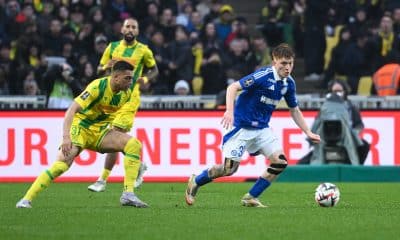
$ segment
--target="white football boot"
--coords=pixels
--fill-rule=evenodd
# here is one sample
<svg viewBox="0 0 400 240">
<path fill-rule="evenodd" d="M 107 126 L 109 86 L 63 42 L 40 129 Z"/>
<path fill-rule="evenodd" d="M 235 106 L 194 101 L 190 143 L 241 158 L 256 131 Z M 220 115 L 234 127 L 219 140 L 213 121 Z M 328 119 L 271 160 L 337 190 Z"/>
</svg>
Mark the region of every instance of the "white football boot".
<svg viewBox="0 0 400 240">
<path fill-rule="evenodd" d="M 104 180 L 97 180 L 96 182 L 89 186 L 88 185 L 88 190 L 95 192 L 102 192 L 106 190 L 106 181 Z"/>
</svg>

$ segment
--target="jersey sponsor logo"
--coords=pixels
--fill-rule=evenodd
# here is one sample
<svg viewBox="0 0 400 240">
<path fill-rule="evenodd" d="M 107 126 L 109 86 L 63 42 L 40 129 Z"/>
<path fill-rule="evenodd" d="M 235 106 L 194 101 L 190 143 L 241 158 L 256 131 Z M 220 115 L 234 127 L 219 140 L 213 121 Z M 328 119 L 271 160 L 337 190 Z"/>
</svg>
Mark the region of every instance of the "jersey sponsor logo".
<svg viewBox="0 0 400 240">
<path fill-rule="evenodd" d="M 269 104 L 274 105 L 276 106 L 279 102 L 279 100 L 275 100 L 267 97 L 263 95 L 262 95 L 260 99 L 260 103 L 261 102 L 265 104 Z"/>
<path fill-rule="evenodd" d="M 90 95 L 91 94 L 87 91 L 85 91 L 85 92 L 81 94 L 80 98 L 83 100 L 86 100 Z"/>
<path fill-rule="evenodd" d="M 275 89 L 274 85 L 272 85 L 268 87 L 268 90 L 274 91 Z"/>
<path fill-rule="evenodd" d="M 247 87 L 248 87 L 254 83 L 254 80 L 251 78 L 248 79 L 244 81 L 244 86 Z"/>
</svg>

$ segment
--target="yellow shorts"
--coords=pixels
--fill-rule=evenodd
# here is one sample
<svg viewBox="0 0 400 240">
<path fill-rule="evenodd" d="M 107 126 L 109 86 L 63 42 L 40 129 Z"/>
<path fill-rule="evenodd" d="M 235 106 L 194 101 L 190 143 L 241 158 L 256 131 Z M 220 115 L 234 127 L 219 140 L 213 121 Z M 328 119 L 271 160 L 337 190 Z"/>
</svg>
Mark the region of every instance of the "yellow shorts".
<svg viewBox="0 0 400 240">
<path fill-rule="evenodd" d="M 79 146 L 82 150 L 85 149 L 89 149 L 94 151 L 101 152 L 99 148 L 99 146 L 107 132 L 111 129 L 105 128 L 101 130 L 96 131 L 96 130 L 85 128 L 79 124 L 73 123 L 70 130 L 70 134 L 71 140 L 74 145 Z"/>
</svg>

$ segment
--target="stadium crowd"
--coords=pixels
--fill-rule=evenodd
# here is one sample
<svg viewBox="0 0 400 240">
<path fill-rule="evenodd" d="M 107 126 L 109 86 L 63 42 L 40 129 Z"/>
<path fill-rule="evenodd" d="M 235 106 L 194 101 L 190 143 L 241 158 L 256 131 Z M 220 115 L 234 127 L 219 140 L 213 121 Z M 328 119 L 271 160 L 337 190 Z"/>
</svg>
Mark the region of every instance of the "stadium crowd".
<svg viewBox="0 0 400 240">
<path fill-rule="evenodd" d="M 109 42 L 119 40 L 121 25 L 126 18 L 134 16 L 140 23 L 139 41 L 148 45 L 153 52 L 159 69 L 158 80 L 143 94 L 152 95 L 191 94 L 198 95 L 211 94 L 216 95 L 224 91 L 228 84 L 264 65 L 271 64 L 270 48 L 284 41 L 294 47 L 297 57 L 304 58 L 306 75 L 304 81 L 316 81 L 321 89 L 326 89 L 328 82 L 334 79 L 345 79 L 351 87 L 351 94 L 356 94 L 360 79 L 366 76 L 372 77 L 376 86 L 371 88 L 371 94 L 380 94 L 379 84 L 386 85 L 387 80 L 377 81 L 388 74 L 373 74 L 390 63 L 390 76 L 400 79 L 399 69 L 400 57 L 400 2 L 395 0 L 338 0 L 334 1 L 306 0 L 267 0 L 258 13 L 258 22 L 253 29 L 246 18 L 241 16 L 241 12 L 222 0 L 112 0 L 108 1 L 92 0 L 0 0 L 0 95 L 32 95 L 61 96 L 72 99 L 96 76 L 100 58 Z M 395 91 L 381 94 L 398 94 L 399 80 L 395 80 Z"/>
</svg>

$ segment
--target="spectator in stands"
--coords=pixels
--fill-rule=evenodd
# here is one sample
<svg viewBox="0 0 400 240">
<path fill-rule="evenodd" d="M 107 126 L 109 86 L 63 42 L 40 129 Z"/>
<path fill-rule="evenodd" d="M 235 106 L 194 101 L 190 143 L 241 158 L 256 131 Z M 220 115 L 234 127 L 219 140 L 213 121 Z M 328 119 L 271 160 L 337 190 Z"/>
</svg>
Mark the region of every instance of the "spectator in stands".
<svg viewBox="0 0 400 240">
<path fill-rule="evenodd" d="M 204 57 L 202 62 L 201 71 L 201 75 L 203 80 L 203 84 L 201 92 L 203 94 L 217 94 L 222 91 L 226 89 L 227 86 L 226 79 L 225 69 L 223 63 L 223 59 L 221 55 L 219 50 L 215 48 L 209 49 L 204 53 Z"/>
<path fill-rule="evenodd" d="M 369 143 L 365 140 L 360 138 L 359 134 L 364 128 L 364 124 L 362 120 L 360 112 L 356 106 L 348 99 L 348 94 L 350 90 L 350 86 L 345 81 L 339 80 L 334 80 L 329 83 L 328 89 L 328 93 L 326 96 L 326 101 L 322 107 L 311 129 L 314 132 L 321 134 L 321 121 L 324 119 L 338 119 L 345 120 L 344 125 L 349 127 L 343 131 L 349 134 L 342 140 L 341 144 L 347 148 L 349 158 L 356 158 L 361 166 L 365 161 L 369 151 Z M 324 157 L 318 155 L 321 151 L 311 151 L 305 156 L 299 160 L 298 164 L 308 164 L 315 159 L 320 159 Z M 323 147 L 323 143 L 317 147 Z M 320 138 L 323 140 L 323 133 Z M 343 107 L 345 110 L 341 111 Z M 342 112 L 344 116 L 340 115 Z"/>
<path fill-rule="evenodd" d="M 8 95 L 10 94 L 8 80 L 8 76 L 6 70 L 3 66 L 0 65 L 0 96 L 3 95 Z"/>
<path fill-rule="evenodd" d="M 206 24 L 212 22 L 213 22 L 219 18 L 220 14 L 220 10 L 223 5 L 222 2 L 222 0 L 211 0 L 211 5 L 209 8 L 209 12 L 205 15 L 203 20 L 205 25 Z"/>
<path fill-rule="evenodd" d="M 381 19 L 377 35 L 373 37 L 374 43 L 378 52 L 377 64 L 375 68 L 376 69 L 382 66 L 387 60 L 385 59 L 390 53 L 395 55 L 399 54 L 400 48 L 400 36 L 395 34 L 393 30 L 393 22 L 392 18 L 388 15 L 384 15 Z"/>
<path fill-rule="evenodd" d="M 324 54 L 326 46 L 325 33 L 325 28 L 327 20 L 327 16 L 330 4 L 330 1 L 312 0 L 306 0 L 306 8 L 304 14 L 304 49 L 305 71 L 306 75 L 304 79 L 306 81 L 316 81 L 320 79 L 320 75 L 322 74 L 324 65 Z"/>
<path fill-rule="evenodd" d="M 225 48 L 228 48 L 229 45 L 232 40 L 236 38 L 245 38 L 249 40 L 250 40 L 250 36 L 248 26 L 247 20 L 243 17 L 239 16 L 240 17 L 236 17 L 232 22 L 231 27 L 232 31 L 230 32 L 225 40 L 224 44 Z"/>
<path fill-rule="evenodd" d="M 216 25 L 216 32 L 217 36 L 220 40 L 220 41 L 224 42 L 229 34 L 231 33 L 232 29 L 232 28 L 231 24 L 234 19 L 234 11 L 231 5 L 225 4 L 220 8 L 219 13 L 220 13 L 219 18 L 215 20 Z"/>
<path fill-rule="evenodd" d="M 160 17 L 159 27 L 163 34 L 166 42 L 170 42 L 174 40 L 175 38 L 175 28 L 176 24 L 175 17 L 174 17 L 172 9 L 167 8 L 162 10 L 162 13 Z"/>
<path fill-rule="evenodd" d="M 188 82 L 185 80 L 179 80 L 175 83 L 174 90 L 174 94 L 182 96 L 189 95 L 190 91 L 190 87 Z"/>
<path fill-rule="evenodd" d="M 49 27 L 50 22 L 53 17 L 54 11 L 55 13 L 54 8 L 53 1 L 42 1 L 43 6 L 38 15 L 37 16 L 36 22 L 38 26 L 38 29 L 40 33 L 42 36 L 48 33 Z M 68 17 L 70 15 L 67 15 L 67 19 Z"/>
<path fill-rule="evenodd" d="M 230 44 L 229 49 L 224 59 L 224 65 L 227 71 L 232 71 L 236 72 L 240 75 L 244 75 L 245 73 L 253 71 L 255 69 L 256 63 L 255 61 L 251 60 L 246 58 L 247 54 L 246 44 L 249 45 L 243 40 L 245 39 L 233 39 Z"/>
<path fill-rule="evenodd" d="M 391 59 L 384 65 L 377 70 L 373 75 L 373 81 L 375 93 L 379 96 L 389 96 L 400 95 L 400 60 L 398 56 L 394 56 L 392 55 Z"/>
<path fill-rule="evenodd" d="M 26 95 L 33 96 L 38 95 L 40 94 L 40 90 L 37 82 L 35 78 L 35 73 L 33 68 L 27 71 L 25 78 L 23 82 L 23 94 Z"/>
<path fill-rule="evenodd" d="M 371 76 L 375 68 L 376 53 L 374 49 L 367 33 L 360 32 L 358 36 L 356 36 L 356 41 L 350 44 L 345 54 L 344 59 L 344 65 L 347 69 L 346 74 L 347 81 L 351 88 L 350 94 L 356 94 L 358 89 L 359 79 L 364 76 Z"/>
<path fill-rule="evenodd" d="M 400 34 L 400 6 L 395 8 L 394 8 L 392 12 L 393 24 L 393 30 L 397 36 L 398 35 Z"/>
<path fill-rule="evenodd" d="M 324 75 L 324 80 L 322 83 L 322 88 L 327 88 L 329 82 L 334 79 L 343 79 L 347 80 L 346 76 L 351 73 L 353 69 L 347 65 L 346 59 L 345 57 L 349 47 L 352 43 L 352 38 L 351 31 L 347 27 L 343 27 L 340 31 L 338 44 L 332 49 L 331 57 Z"/>
<path fill-rule="evenodd" d="M 49 56 L 60 56 L 61 54 L 64 41 L 64 39 L 62 35 L 62 24 L 60 20 L 56 18 L 53 18 L 50 22 L 50 27 L 49 32 L 44 38 L 44 42 L 43 47 L 44 45 L 44 50 L 47 54 Z"/>
<path fill-rule="evenodd" d="M 179 25 L 183 25 L 190 33 L 193 28 L 193 26 L 190 20 L 191 15 L 193 12 L 193 7 L 191 2 L 184 2 L 182 5 L 178 15 L 177 14 L 176 20 L 176 24 Z"/>
<path fill-rule="evenodd" d="M 202 28 L 203 28 L 203 21 L 199 12 L 195 11 L 191 14 L 190 18 L 190 22 L 191 24 L 189 26 L 189 32 L 194 33 L 192 32 L 196 32 L 197 34 L 197 36 L 199 36 Z"/>
<path fill-rule="evenodd" d="M 7 1 L 7 2 L 4 13 L 5 13 L 4 23 L 5 29 L 6 34 L 7 32 L 7 39 L 12 40 L 16 39 L 19 37 L 20 31 L 20 26 L 16 19 L 21 10 L 21 8 L 20 3 L 16 0 L 9 0 L 11 1 Z"/>
<path fill-rule="evenodd" d="M 100 61 L 102 55 L 107 46 L 108 42 L 107 37 L 103 34 L 99 34 L 99 35 L 95 37 L 94 46 L 94 51 L 89 52 L 89 61 L 93 64 L 91 65 L 96 66 Z"/>
<path fill-rule="evenodd" d="M 272 0 L 268 1 L 264 1 L 267 3 L 261 10 L 257 26 L 265 36 L 269 45 L 274 46 L 283 41 L 283 23 L 285 20 L 287 13 L 283 2 L 279 0 Z"/>
<path fill-rule="evenodd" d="M 173 90 L 176 81 L 180 79 L 184 79 L 190 82 L 193 78 L 194 60 L 192 52 L 192 48 L 191 43 L 189 40 L 189 34 L 184 26 L 178 25 L 175 31 L 175 40 L 169 43 L 167 48 L 168 68 L 170 74 L 169 76 L 170 80 L 169 89 Z"/>
<path fill-rule="evenodd" d="M 159 5 L 154 1 L 150 1 L 146 3 L 140 3 L 143 4 L 147 4 L 146 8 L 145 6 L 146 11 L 146 15 L 141 18 L 138 19 L 144 19 L 140 22 L 140 26 L 138 26 L 142 29 L 144 29 L 150 24 L 155 24 L 158 28 L 158 25 L 160 20 L 159 11 L 160 13 Z"/>
<path fill-rule="evenodd" d="M 293 7 L 290 18 L 291 18 L 291 24 L 293 29 L 294 47 L 296 51 L 296 56 L 300 57 L 304 57 L 304 25 L 304 12 L 306 8 L 306 0 L 295 0 L 293 4 Z"/>
<path fill-rule="evenodd" d="M 9 76 L 10 74 L 11 62 L 12 62 L 11 57 L 11 47 L 10 43 L 4 42 L 0 44 L 0 67 L 3 68 L 3 72 L 4 71 L 6 76 Z"/>
<path fill-rule="evenodd" d="M 71 66 L 66 63 L 58 65 L 57 64 L 50 67 L 48 71 L 44 74 L 43 79 L 44 92 L 47 96 L 48 100 L 47 107 L 51 109 L 65 109 L 69 107 L 75 97 L 86 87 L 82 85 L 73 75 L 73 70 Z"/>
<path fill-rule="evenodd" d="M 168 66 L 168 61 L 166 45 L 162 31 L 157 30 L 152 33 L 151 40 L 149 47 L 152 50 L 159 72 L 158 80 L 152 83 L 150 88 L 154 94 L 158 95 L 161 94 L 169 94 L 168 81 L 168 77 L 170 73 Z"/>
<path fill-rule="evenodd" d="M 253 37 L 252 42 L 252 48 L 254 52 L 257 64 L 255 68 L 257 69 L 258 68 L 264 66 L 270 65 L 272 61 L 270 48 L 269 47 L 263 35 L 262 34 L 258 34 Z"/>
<path fill-rule="evenodd" d="M 203 51 L 206 52 L 211 49 L 216 49 L 222 52 L 223 50 L 223 42 L 217 38 L 216 29 L 215 23 L 211 22 L 205 24 L 200 33 L 200 39 L 203 47 Z"/>
<path fill-rule="evenodd" d="M 360 7 L 360 8 L 357 9 L 355 13 L 355 16 L 350 18 L 349 25 L 349 29 L 353 37 L 357 36 L 361 33 L 359 32 L 366 32 L 368 31 L 369 23 L 367 16 L 367 13 L 365 8 Z"/>
</svg>

